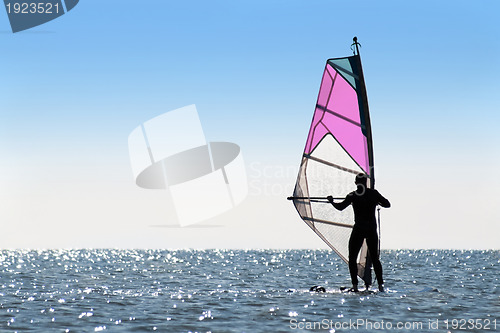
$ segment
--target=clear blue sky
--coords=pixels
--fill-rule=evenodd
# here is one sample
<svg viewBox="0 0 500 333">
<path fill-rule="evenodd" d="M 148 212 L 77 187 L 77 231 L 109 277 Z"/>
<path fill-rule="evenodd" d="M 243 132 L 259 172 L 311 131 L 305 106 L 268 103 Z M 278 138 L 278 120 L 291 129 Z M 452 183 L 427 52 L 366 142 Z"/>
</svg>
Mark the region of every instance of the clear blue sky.
<svg viewBox="0 0 500 333">
<path fill-rule="evenodd" d="M 326 58 L 349 55 L 353 35 L 359 37 L 371 111 L 379 189 L 394 202 L 392 208 L 384 213 L 382 247 L 498 248 L 498 210 L 499 130 L 500 28 L 498 24 L 499 1 L 253 1 L 107 1 L 85 0 L 60 18 L 30 30 L 12 35 L 5 11 L 0 13 L 1 62 L 0 147 L 0 222 L 6 227 L 0 239 L 0 247 L 319 247 L 320 241 L 300 220 L 289 202 L 283 201 L 295 180 L 295 171 L 303 149 Z M 127 151 L 127 134 L 141 123 L 163 112 L 196 103 L 207 139 L 239 143 L 248 168 L 251 194 L 243 206 L 211 222 L 221 227 L 201 231 L 149 227 L 164 223 L 161 193 L 142 190 L 134 186 Z M 290 236 L 276 243 L 274 234 L 285 231 Z M 262 195 L 271 187 L 273 193 Z"/>
</svg>

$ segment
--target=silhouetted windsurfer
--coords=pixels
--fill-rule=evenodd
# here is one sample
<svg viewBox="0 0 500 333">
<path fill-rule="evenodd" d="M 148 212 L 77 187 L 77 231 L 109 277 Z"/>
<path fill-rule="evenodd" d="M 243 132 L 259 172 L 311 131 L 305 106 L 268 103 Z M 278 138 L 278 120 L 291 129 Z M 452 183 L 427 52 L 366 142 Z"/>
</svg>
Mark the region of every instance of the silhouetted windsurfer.
<svg viewBox="0 0 500 333">
<path fill-rule="evenodd" d="M 363 243 L 364 239 L 366 239 L 367 244 L 379 286 L 379 290 L 383 291 L 383 284 L 382 267 L 379 258 L 378 239 L 376 219 L 375 214 L 376 206 L 379 205 L 386 208 L 390 208 L 390 202 L 385 198 L 376 190 L 367 188 L 367 176 L 364 174 L 357 174 L 355 181 L 357 187 L 356 191 L 349 193 L 343 201 L 339 203 L 333 202 L 333 197 L 327 196 L 328 200 L 337 210 L 343 210 L 352 204 L 354 212 L 354 217 L 355 223 L 349 241 L 348 250 L 349 248 L 349 269 L 353 286 L 352 291 L 358 291 L 357 264 L 357 257 Z"/>
</svg>

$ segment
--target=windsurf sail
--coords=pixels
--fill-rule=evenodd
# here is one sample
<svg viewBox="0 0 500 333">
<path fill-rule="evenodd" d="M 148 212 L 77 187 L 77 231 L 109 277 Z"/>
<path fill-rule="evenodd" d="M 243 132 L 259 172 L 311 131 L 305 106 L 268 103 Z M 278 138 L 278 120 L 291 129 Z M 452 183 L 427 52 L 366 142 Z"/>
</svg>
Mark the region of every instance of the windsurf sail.
<svg viewBox="0 0 500 333">
<path fill-rule="evenodd" d="M 375 180 L 374 174 L 373 147 L 367 97 L 356 36 L 353 43 L 357 52 L 352 56 L 327 60 L 309 133 L 306 143 L 292 199 L 297 210 L 303 220 L 344 262 L 348 263 L 348 242 L 354 223 L 352 207 L 339 212 L 330 205 L 325 205 L 325 197 L 330 195 L 336 198 L 342 198 L 355 189 L 354 181 L 356 174 L 363 173 L 368 176 L 368 186 L 373 189 Z M 357 260 L 358 274 L 367 285 L 371 285 L 371 262 L 365 240 Z"/>
</svg>

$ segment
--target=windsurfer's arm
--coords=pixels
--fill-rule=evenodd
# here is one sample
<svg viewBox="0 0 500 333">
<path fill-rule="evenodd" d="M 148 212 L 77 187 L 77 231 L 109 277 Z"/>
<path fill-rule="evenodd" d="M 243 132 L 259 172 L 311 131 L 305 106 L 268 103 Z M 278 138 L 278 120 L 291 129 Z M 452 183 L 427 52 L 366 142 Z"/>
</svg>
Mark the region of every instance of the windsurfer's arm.
<svg viewBox="0 0 500 333">
<path fill-rule="evenodd" d="M 343 201 L 339 203 L 335 203 L 332 196 L 328 196 L 327 198 L 328 200 L 336 209 L 341 211 L 348 207 L 352 202 L 352 196 L 350 195 L 348 195 Z"/>
<path fill-rule="evenodd" d="M 385 208 L 390 208 L 391 206 L 390 202 L 377 191 L 379 197 L 378 202 L 379 205 Z"/>
</svg>

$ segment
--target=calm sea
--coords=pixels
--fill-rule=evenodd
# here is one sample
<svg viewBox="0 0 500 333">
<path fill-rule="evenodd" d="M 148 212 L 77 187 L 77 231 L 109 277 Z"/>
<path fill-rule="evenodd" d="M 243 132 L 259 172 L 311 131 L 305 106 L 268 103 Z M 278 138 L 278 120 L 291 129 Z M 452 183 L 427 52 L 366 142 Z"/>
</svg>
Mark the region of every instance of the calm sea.
<svg viewBox="0 0 500 333">
<path fill-rule="evenodd" d="M 387 292 L 341 293 L 339 286 L 350 286 L 347 268 L 332 251 L 320 250 L 177 250 L 76 250 L 0 251 L 0 332 L 297 332 L 368 332 L 372 331 L 427 332 L 500 332 L 500 251 L 412 250 L 382 251 L 382 256 Z M 312 293 L 307 290 L 314 285 L 323 285 L 327 293 Z"/>
</svg>

